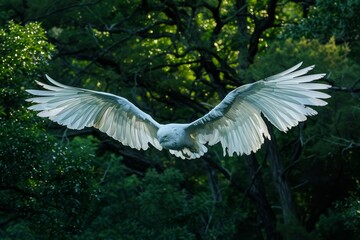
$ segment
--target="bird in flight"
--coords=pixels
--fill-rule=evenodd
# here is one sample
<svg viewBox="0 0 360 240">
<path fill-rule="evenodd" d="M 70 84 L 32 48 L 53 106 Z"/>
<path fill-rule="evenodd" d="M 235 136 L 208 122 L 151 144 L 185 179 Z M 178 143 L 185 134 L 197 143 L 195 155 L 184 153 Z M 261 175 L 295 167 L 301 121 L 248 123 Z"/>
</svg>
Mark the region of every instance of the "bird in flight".
<svg viewBox="0 0 360 240">
<path fill-rule="evenodd" d="M 299 69 L 302 63 L 278 74 L 250 84 L 243 85 L 229 92 L 223 100 L 209 112 L 200 118 L 190 123 L 180 123 L 160 124 L 149 115 L 141 110 L 125 98 L 108 93 L 68 86 L 55 81 L 46 75 L 46 77 L 53 85 L 36 82 L 46 90 L 26 90 L 31 94 L 37 96 L 26 100 L 36 104 L 29 107 L 30 110 L 39 111 L 38 116 L 47 118 L 71 129 L 82 129 L 86 127 L 95 127 L 121 143 L 132 148 L 147 150 L 150 144 L 159 150 L 166 149 L 172 154 L 183 159 L 194 159 L 203 156 L 208 150 L 206 145 L 212 146 L 220 142 L 222 146 L 224 155 L 233 156 L 234 152 L 238 155 L 256 152 L 264 142 L 265 138 L 270 139 L 270 135 L 261 114 L 279 130 L 285 132 L 299 123 L 306 120 L 308 116 L 317 115 L 316 111 L 308 106 L 323 106 L 328 103 L 321 99 L 328 99 L 329 95 L 316 90 L 329 89 L 330 85 L 315 83 L 311 81 L 323 78 L 326 74 L 316 74 L 306 75 L 314 66 Z"/>
</svg>

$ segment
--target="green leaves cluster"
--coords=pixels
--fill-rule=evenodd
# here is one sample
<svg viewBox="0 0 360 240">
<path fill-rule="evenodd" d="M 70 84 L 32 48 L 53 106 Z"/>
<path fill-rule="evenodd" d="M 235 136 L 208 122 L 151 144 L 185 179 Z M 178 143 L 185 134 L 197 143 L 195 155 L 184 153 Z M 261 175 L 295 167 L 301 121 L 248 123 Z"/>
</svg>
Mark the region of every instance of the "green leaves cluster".
<svg viewBox="0 0 360 240">
<path fill-rule="evenodd" d="M 19 239 L 28 239 L 29 234 L 46 239 L 50 236 L 57 234 L 59 239 L 66 233 L 78 233 L 82 227 L 82 219 L 86 216 L 90 202 L 96 198 L 96 184 L 91 163 L 94 155 L 88 155 L 92 152 L 82 140 L 82 147 L 78 148 L 73 143 L 66 147 L 62 146 L 54 139 L 48 136 L 42 131 L 33 127 L 26 126 L 27 123 L 10 123 L 1 121 L 1 126 L 3 130 L 0 135 L 1 144 L 0 153 L 1 178 L 0 185 L 0 199 L 1 209 L 0 218 L 1 224 L 6 226 L 7 221 L 15 222 L 9 228 L 25 227 L 29 230 L 22 232 L 13 232 L 6 227 L 0 232 L 0 236 Z M 68 148 L 73 149 L 70 153 Z"/>
<path fill-rule="evenodd" d="M 54 46 L 47 42 L 44 29 L 37 23 L 30 23 L 24 26 L 16 24 L 12 21 L 10 21 L 5 28 L 0 28 L 0 67 L 1 65 L 0 78 L 2 85 L 6 83 L 13 86 L 18 86 L 21 82 L 20 78 L 24 76 L 33 77 L 38 77 L 39 73 L 43 71 L 51 58 L 51 54 L 54 50 Z"/>
<path fill-rule="evenodd" d="M 11 21 L 0 30 L 1 45 L 0 50 L 1 71 L 0 76 L 1 86 L 0 111 L 0 176 L 0 224 L 1 228 L 0 235 L 1 239 L 19 239 L 46 238 L 57 235 L 59 239 L 66 233 L 76 233 L 81 229 L 82 219 L 87 214 L 88 206 L 96 196 L 96 184 L 94 180 L 93 167 L 90 163 L 95 156 L 94 149 L 91 142 L 81 139 L 79 144 L 75 139 L 66 147 L 53 137 L 46 134 L 44 130 L 44 122 L 38 119 L 24 107 L 25 87 L 33 85 L 32 81 L 42 75 L 50 59 L 50 55 L 54 50 L 53 46 L 48 43 L 44 30 L 38 23 L 32 23 L 22 26 Z"/>
<path fill-rule="evenodd" d="M 10 116 L 10 108 L 17 109 L 23 105 L 25 87 L 29 87 L 31 82 L 41 76 L 45 70 L 51 55 L 54 51 L 54 46 L 47 42 L 44 29 L 37 23 L 30 23 L 24 26 L 19 25 L 12 21 L 10 21 L 7 25 L 0 28 L 0 117 Z"/>
<path fill-rule="evenodd" d="M 358 192 L 354 192 L 347 198 L 334 204 L 334 208 L 330 210 L 325 214 L 321 216 L 318 224 L 319 231 L 323 238 L 326 239 L 330 238 L 335 239 L 341 239 L 345 238 L 350 239 L 359 239 L 360 209 L 360 203 L 359 196 Z"/>
<path fill-rule="evenodd" d="M 184 188 L 187 183 L 182 173 L 174 168 L 170 168 L 161 173 L 159 173 L 154 170 L 149 170 L 144 176 L 130 175 L 126 175 L 126 170 L 118 159 L 113 159 L 105 180 L 110 182 L 103 188 L 100 201 L 102 207 L 98 216 L 90 225 L 83 234 L 79 235 L 77 239 L 82 239 L 117 238 L 119 235 L 123 239 L 196 239 L 200 237 L 203 239 L 212 239 L 216 238 L 229 239 L 235 234 L 236 230 L 231 223 L 238 220 L 240 224 L 244 224 L 246 213 L 240 210 L 235 210 L 228 212 L 223 209 L 225 203 L 215 203 L 207 191 L 193 195 Z"/>
<path fill-rule="evenodd" d="M 296 24 L 292 25 L 288 30 L 290 35 L 298 37 L 304 37 L 312 39 L 317 39 L 323 42 L 325 42 L 334 36 L 338 41 L 345 42 L 352 42 L 357 41 L 357 36 L 360 30 L 359 25 L 359 20 L 357 16 L 360 9 L 360 0 L 354 0 L 346 1 L 338 0 L 332 1 L 322 0 L 318 0 L 315 5 L 311 7 L 310 16 L 301 20 Z"/>
</svg>

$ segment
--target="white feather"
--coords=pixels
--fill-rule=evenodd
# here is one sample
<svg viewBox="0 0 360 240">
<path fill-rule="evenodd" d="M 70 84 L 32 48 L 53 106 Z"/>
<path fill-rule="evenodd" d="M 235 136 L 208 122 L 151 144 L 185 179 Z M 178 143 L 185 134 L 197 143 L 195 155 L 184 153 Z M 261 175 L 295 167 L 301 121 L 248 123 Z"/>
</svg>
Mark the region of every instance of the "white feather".
<svg viewBox="0 0 360 240">
<path fill-rule="evenodd" d="M 57 82 L 46 75 L 46 77 L 54 86 L 38 82 L 36 82 L 46 90 L 26 90 L 31 94 L 37 96 L 26 100 L 35 104 L 28 109 L 39 111 L 38 116 L 45 117 L 73 129 L 81 129 L 85 127 L 94 127 L 105 133 L 124 144 L 133 148 L 147 150 L 149 147 L 149 143 L 159 150 L 166 148 L 176 157 L 192 159 L 202 157 L 208 150 L 205 144 L 212 145 L 221 143 L 224 155 L 249 154 L 258 150 L 264 142 L 266 138 L 270 139 L 270 135 L 261 114 L 265 116 L 275 127 L 282 131 L 286 131 L 317 112 L 308 106 L 323 106 L 328 103 L 322 99 L 328 99 L 330 96 L 317 90 L 329 89 L 329 85 L 318 83 L 312 83 L 312 81 L 322 78 L 325 74 L 304 75 L 315 67 L 311 66 L 298 70 L 302 63 L 300 63 L 289 69 L 260 81 L 242 86 L 232 91 L 214 108 L 207 114 L 193 122 L 188 124 L 159 124 L 150 116 L 142 111 L 126 99 L 112 94 L 72 87 Z"/>
<path fill-rule="evenodd" d="M 67 86 L 57 82 L 46 75 L 47 79 L 55 86 L 37 82 L 40 86 L 48 90 L 27 90 L 29 93 L 39 97 L 30 98 L 26 101 L 38 103 L 28 108 L 32 110 L 39 111 L 38 116 L 42 117 L 46 117 L 60 124 L 73 129 L 82 129 L 85 127 L 95 127 L 117 140 L 133 148 L 146 150 L 149 143 L 161 151 L 162 147 L 157 140 L 156 134 L 160 125 L 148 115 L 124 98 L 119 97 L 111 94 Z M 142 127 L 138 127 L 141 123 Z"/>
<path fill-rule="evenodd" d="M 241 154 L 249 154 L 257 151 L 264 142 L 265 138 L 271 139 L 265 123 L 261 117 L 261 112 L 278 129 L 285 132 L 292 127 L 297 125 L 301 121 L 305 121 L 308 116 L 317 114 L 317 112 L 306 105 L 315 106 L 323 106 L 327 104 L 323 99 L 329 98 L 329 95 L 315 90 L 329 89 L 330 85 L 310 82 L 324 77 L 324 73 L 302 76 L 315 67 L 311 66 L 298 70 L 301 65 L 301 62 L 293 67 L 280 73 L 257 82 L 239 87 L 231 92 L 213 109 L 207 114 L 201 118 L 189 124 L 188 131 L 202 141 L 212 145 L 217 142 L 221 142 L 224 154 L 227 152 L 230 156 L 234 153 Z M 223 125 L 227 126 L 225 131 L 221 131 Z"/>
</svg>

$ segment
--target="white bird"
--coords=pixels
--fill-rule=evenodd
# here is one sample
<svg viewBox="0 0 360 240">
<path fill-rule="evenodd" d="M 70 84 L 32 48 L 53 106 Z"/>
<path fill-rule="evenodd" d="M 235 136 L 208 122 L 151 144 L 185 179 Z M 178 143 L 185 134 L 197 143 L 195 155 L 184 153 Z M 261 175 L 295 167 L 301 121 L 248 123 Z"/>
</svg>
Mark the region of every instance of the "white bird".
<svg viewBox="0 0 360 240">
<path fill-rule="evenodd" d="M 309 83 L 314 80 L 321 79 L 325 74 L 304 75 L 315 67 L 311 66 L 298 70 L 302 62 L 285 71 L 254 83 L 244 85 L 233 90 L 214 108 L 204 116 L 190 123 L 182 124 L 175 123 L 165 124 L 160 124 L 125 98 L 108 93 L 67 86 L 57 82 L 46 75 L 47 79 L 56 86 L 36 82 L 46 90 L 27 90 L 30 94 L 38 96 L 26 100 L 37 104 L 28 108 L 32 110 L 39 111 L 38 116 L 47 118 L 71 129 L 82 129 L 86 127 L 95 127 L 123 144 L 132 148 L 147 150 L 150 142 L 157 150 L 168 149 L 170 153 L 183 159 L 192 159 L 202 157 L 207 151 L 206 144 L 210 146 L 220 142 L 225 156 L 227 152 L 229 156 L 247 154 L 257 151 L 264 142 L 265 138 L 271 138 L 261 113 L 278 129 L 285 132 L 292 127 L 297 125 L 301 121 L 305 121 L 307 117 L 318 113 L 308 106 L 323 106 L 328 103 L 321 99 L 329 98 L 329 95 L 315 90 L 328 89 L 329 85 L 318 83 Z"/>
</svg>

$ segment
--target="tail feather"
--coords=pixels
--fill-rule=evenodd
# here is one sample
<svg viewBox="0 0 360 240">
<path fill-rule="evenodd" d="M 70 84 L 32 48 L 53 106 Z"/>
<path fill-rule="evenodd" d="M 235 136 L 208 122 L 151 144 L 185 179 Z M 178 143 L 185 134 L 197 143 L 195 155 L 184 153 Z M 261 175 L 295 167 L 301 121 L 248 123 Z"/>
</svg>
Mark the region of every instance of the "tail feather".
<svg viewBox="0 0 360 240">
<path fill-rule="evenodd" d="M 195 149 L 193 149 L 187 148 L 187 147 L 180 150 L 169 150 L 169 152 L 177 157 L 179 157 L 183 159 L 194 159 L 199 158 L 205 154 L 208 150 L 206 146 L 204 144 L 198 143 Z"/>
</svg>

